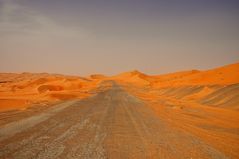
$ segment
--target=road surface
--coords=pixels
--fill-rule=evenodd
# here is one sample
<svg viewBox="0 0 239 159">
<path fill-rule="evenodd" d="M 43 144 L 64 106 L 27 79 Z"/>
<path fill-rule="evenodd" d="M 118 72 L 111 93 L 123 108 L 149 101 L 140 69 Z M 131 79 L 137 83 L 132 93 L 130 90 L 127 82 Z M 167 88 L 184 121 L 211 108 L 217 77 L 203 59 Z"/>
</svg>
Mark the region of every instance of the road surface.
<svg viewBox="0 0 239 159">
<path fill-rule="evenodd" d="M 13 159 L 79 159 L 125 159 L 129 158 L 144 159 L 158 158 L 165 159 L 178 158 L 187 159 L 202 158 L 223 159 L 227 157 L 222 153 L 191 134 L 172 127 L 164 121 L 159 119 L 149 107 L 144 102 L 128 93 L 123 88 L 113 81 L 106 81 L 105 83 L 111 83 L 110 87 L 87 99 L 67 101 L 42 112 L 18 121 L 12 122 L 0 127 L 0 158 Z M 105 87 L 103 82 L 101 87 Z"/>
</svg>

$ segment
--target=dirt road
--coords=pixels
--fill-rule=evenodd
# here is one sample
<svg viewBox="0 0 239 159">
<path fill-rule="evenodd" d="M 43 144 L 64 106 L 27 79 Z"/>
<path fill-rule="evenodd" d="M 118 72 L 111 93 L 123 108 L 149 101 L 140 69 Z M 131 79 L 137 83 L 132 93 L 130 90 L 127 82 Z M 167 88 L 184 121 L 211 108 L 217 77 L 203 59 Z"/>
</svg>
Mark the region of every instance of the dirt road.
<svg viewBox="0 0 239 159">
<path fill-rule="evenodd" d="M 87 99 L 70 101 L 60 104 L 47 110 L 24 119 L 6 124 L 0 127 L 0 158 L 27 159 L 52 159 L 56 158 L 69 159 L 75 159 L 79 158 L 86 159 L 103 159 L 108 158 L 113 159 L 138 158 L 160 158 L 164 159 L 173 158 L 191 159 L 198 158 L 208 158 L 223 159 L 227 157 L 222 153 L 191 134 L 171 127 L 164 121 L 159 119 L 149 107 L 142 101 L 125 91 L 122 87 L 111 81 L 107 81 L 112 85 L 110 87 Z M 105 87 L 103 82 L 101 87 Z"/>
</svg>

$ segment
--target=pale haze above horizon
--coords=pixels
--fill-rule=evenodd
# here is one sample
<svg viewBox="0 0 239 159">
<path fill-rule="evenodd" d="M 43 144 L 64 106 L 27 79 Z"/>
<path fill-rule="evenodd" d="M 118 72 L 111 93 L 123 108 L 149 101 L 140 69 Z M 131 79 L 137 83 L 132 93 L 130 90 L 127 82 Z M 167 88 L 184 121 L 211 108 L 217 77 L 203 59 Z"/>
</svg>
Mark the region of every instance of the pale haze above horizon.
<svg viewBox="0 0 239 159">
<path fill-rule="evenodd" d="M 239 62 L 239 1 L 235 0 L 49 0 L 0 0 L 0 72 L 43 72 L 78 75 L 85 75 L 99 73 L 109 75 L 136 69 L 148 74 L 159 74 L 191 69 L 208 69 L 233 63 Z"/>
</svg>

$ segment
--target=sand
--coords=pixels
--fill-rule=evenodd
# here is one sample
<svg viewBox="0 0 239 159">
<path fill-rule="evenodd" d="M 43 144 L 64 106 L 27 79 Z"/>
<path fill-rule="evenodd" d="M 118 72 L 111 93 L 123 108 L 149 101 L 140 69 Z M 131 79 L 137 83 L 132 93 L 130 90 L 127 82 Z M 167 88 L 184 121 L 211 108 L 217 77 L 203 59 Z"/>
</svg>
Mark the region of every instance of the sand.
<svg viewBox="0 0 239 159">
<path fill-rule="evenodd" d="M 29 155 L 33 157 L 38 152 L 38 158 L 52 157 L 69 158 L 79 155 L 85 157 L 108 158 L 106 157 L 116 158 L 120 156 L 124 158 L 153 158 L 153 156 L 164 158 L 178 158 L 180 154 L 182 158 L 239 158 L 239 63 L 204 71 L 198 70 L 192 70 L 160 75 L 147 75 L 136 70 L 109 77 L 99 74 L 95 74 L 88 77 L 67 76 L 63 75 L 42 73 L 41 74 L 27 73 L 18 74 L 6 73 L 0 74 L 0 130 L 3 142 L 8 146 L 2 145 L 1 156 L 20 156 Z M 36 146 L 30 147 L 26 145 L 16 151 L 14 147 L 28 142 Z M 42 136 L 35 139 L 34 133 L 46 131 L 48 136 Z M 14 151 L 14 154 L 4 152 Z M 74 140 L 80 136 L 81 140 Z M 70 120 L 64 120 L 65 116 Z M 20 124 L 21 129 L 17 129 Z"/>
</svg>

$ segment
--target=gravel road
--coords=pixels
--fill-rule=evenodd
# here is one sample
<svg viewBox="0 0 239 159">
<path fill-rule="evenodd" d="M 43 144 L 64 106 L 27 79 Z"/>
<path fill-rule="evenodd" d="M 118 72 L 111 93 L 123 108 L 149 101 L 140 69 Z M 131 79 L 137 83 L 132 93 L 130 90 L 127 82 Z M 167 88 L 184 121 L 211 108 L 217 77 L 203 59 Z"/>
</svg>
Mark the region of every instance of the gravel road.
<svg viewBox="0 0 239 159">
<path fill-rule="evenodd" d="M 62 159 L 107 159 L 131 159 L 133 158 L 141 159 L 149 158 L 147 159 L 159 158 L 163 159 L 180 158 L 185 159 L 204 158 L 221 159 L 228 158 L 222 153 L 191 134 L 172 127 L 164 121 L 159 119 L 155 113 L 142 101 L 125 91 L 123 87 L 112 81 L 107 81 L 99 87 L 104 87 L 105 83 L 111 84 L 111 87 L 104 89 L 95 95 L 86 99 L 68 101 L 55 106 L 50 109 L 18 121 L 9 123 L 0 127 L 0 158 L 13 159 L 53 159 L 57 158 Z"/>
</svg>

